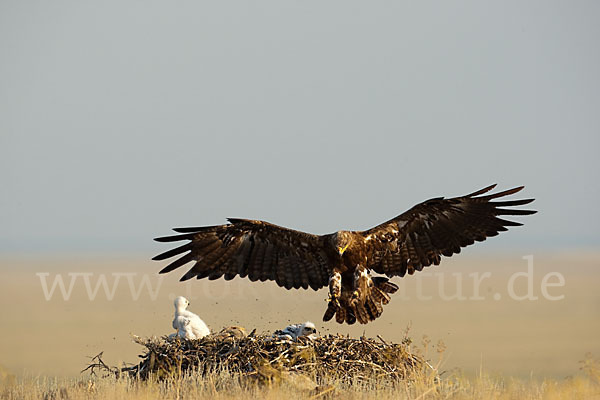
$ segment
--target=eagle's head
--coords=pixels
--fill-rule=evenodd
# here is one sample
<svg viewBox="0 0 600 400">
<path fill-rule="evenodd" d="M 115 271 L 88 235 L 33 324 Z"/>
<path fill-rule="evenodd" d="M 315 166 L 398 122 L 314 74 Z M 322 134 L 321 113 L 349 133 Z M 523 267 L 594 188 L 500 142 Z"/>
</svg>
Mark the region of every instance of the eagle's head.
<svg viewBox="0 0 600 400">
<path fill-rule="evenodd" d="M 333 243 L 336 250 L 341 257 L 346 250 L 347 250 L 352 243 L 354 239 L 352 233 L 348 231 L 337 231 L 333 236 Z"/>
</svg>

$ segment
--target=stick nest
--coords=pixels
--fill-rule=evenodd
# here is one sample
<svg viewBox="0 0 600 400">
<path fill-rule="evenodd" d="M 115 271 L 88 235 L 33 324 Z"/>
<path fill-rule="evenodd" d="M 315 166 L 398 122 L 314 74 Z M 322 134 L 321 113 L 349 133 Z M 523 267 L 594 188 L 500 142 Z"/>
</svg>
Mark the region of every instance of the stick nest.
<svg viewBox="0 0 600 400">
<path fill-rule="evenodd" d="M 401 344 L 387 343 L 380 337 L 376 339 L 363 337 L 356 339 L 338 335 L 329 335 L 310 339 L 302 337 L 295 341 L 277 339 L 268 334 L 256 335 L 254 331 L 248 335 L 232 334 L 225 330 L 197 340 L 158 338 L 141 338 L 134 335 L 133 340 L 145 348 L 139 364 L 122 368 L 109 367 L 101 360 L 101 354 L 95 357 L 86 369 L 93 373 L 97 370 L 113 373 L 118 376 L 125 374 L 138 379 L 145 380 L 155 377 L 159 379 L 169 379 L 181 377 L 186 373 L 197 372 L 203 375 L 225 370 L 261 381 L 275 381 L 281 379 L 282 375 L 298 373 L 306 376 L 317 382 L 327 381 L 332 379 L 346 381 L 350 383 L 371 379 L 382 379 L 395 381 L 410 379 L 414 374 L 429 368 L 427 362 L 417 355 L 411 354 L 409 346 L 411 340 L 407 339 Z"/>
</svg>

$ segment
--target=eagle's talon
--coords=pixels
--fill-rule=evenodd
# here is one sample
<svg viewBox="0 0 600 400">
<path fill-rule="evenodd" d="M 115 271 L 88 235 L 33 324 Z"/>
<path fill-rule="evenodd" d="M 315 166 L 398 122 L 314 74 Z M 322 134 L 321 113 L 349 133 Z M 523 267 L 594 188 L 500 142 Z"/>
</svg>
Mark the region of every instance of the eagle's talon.
<svg viewBox="0 0 600 400">
<path fill-rule="evenodd" d="M 333 303 L 334 307 L 335 305 L 336 309 L 338 309 L 342 306 L 341 305 L 338 299 L 339 297 L 340 296 L 331 295 L 331 293 L 326 301 L 329 302 Z"/>
<path fill-rule="evenodd" d="M 338 299 L 339 297 L 340 299 L 340 295 L 339 294 L 335 294 L 329 293 L 327 301 L 330 302 Z"/>
</svg>

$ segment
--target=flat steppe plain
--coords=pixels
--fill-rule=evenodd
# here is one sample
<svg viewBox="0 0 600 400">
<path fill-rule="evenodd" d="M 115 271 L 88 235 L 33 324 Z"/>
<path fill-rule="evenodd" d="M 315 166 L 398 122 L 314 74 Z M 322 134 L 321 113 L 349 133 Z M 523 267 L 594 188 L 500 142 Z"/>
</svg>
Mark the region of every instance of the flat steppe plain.
<svg viewBox="0 0 600 400">
<path fill-rule="evenodd" d="M 136 362 L 141 348 L 130 340 L 130 334 L 146 336 L 171 334 L 172 300 L 177 294 L 190 298 L 190 309 L 200 315 L 214 331 L 233 324 L 261 331 L 272 331 L 288 324 L 312 320 L 322 334 L 341 333 L 357 337 L 363 334 L 373 337 L 379 334 L 388 341 L 401 341 L 407 332 L 416 345 L 420 345 L 425 334 L 430 341 L 431 357 L 436 358 L 436 346 L 441 340 L 445 345 L 443 370 L 459 369 L 467 374 L 475 374 L 481 369 L 493 373 L 524 378 L 562 378 L 576 374 L 586 353 L 600 354 L 600 251 L 543 252 L 528 254 L 513 252 L 487 254 L 467 251 L 463 254 L 443 260 L 441 265 L 404 278 L 394 278 L 401 288 L 384 310 L 383 316 L 374 323 L 350 326 L 321 322 L 326 305 L 327 289 L 287 291 L 270 282 L 252 282 L 238 278 L 231 281 L 194 280 L 184 283 L 178 281 L 186 267 L 163 276 L 157 274 L 163 264 L 150 261 L 150 255 L 98 255 L 0 256 L 0 301 L 2 305 L 0 320 L 0 365 L 15 375 L 77 377 L 90 357 L 103 351 L 108 363 Z"/>
</svg>

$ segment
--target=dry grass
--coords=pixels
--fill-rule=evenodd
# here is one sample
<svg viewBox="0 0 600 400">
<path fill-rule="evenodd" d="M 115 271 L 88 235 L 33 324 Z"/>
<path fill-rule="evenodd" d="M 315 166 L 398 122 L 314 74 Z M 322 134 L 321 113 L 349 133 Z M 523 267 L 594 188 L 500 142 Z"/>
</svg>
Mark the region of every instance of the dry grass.
<svg viewBox="0 0 600 400">
<path fill-rule="evenodd" d="M 315 386 L 313 382 L 293 374 L 285 379 L 263 383 L 246 379 L 243 375 L 230 373 L 224 370 L 206 375 L 196 372 L 183 374 L 176 378 L 163 380 L 151 379 L 145 381 L 125 375 L 121 377 L 94 377 L 76 380 L 35 377 L 26 377 L 0 387 L 0 399 L 101 399 L 108 398 L 117 400 L 154 399 L 186 399 L 201 398 L 224 399 L 249 398 L 276 399 L 282 398 L 329 399 L 518 399 L 591 399 L 600 397 L 600 363 L 590 358 L 583 362 L 581 374 L 562 380 L 547 380 L 541 381 L 494 377 L 484 374 L 471 378 L 458 375 L 439 378 L 436 370 L 423 370 L 408 380 L 399 381 L 395 384 L 385 383 L 375 386 L 359 383 L 353 384 L 333 378 L 326 384 Z"/>
<path fill-rule="evenodd" d="M 310 341 L 290 342 L 272 341 L 266 336 L 251 336 L 240 338 L 211 337 L 195 341 L 169 341 L 161 339 L 136 340 L 146 350 L 139 365 L 120 368 L 107 366 L 99 357 L 94 358 L 84 374 L 78 379 L 38 377 L 15 377 L 0 369 L 0 399 L 88 400 L 109 398 L 117 400 L 156 399 L 193 399 L 197 398 L 226 399 L 253 398 L 269 399 L 292 398 L 317 399 L 493 399 L 587 399 L 600 398 L 600 361 L 589 354 L 581 361 L 578 374 L 561 380 L 527 380 L 492 375 L 482 372 L 473 377 L 441 371 L 444 360 L 445 347 L 442 342 L 432 347 L 428 338 L 424 338 L 420 346 L 415 346 L 407 339 L 401 344 L 387 343 L 380 339 L 328 337 Z M 366 368 L 331 368 L 339 359 L 352 358 L 367 358 Z M 294 356 L 306 354 L 307 348 L 313 352 L 312 362 L 318 364 L 315 369 L 295 367 L 305 365 L 307 360 Z M 400 374 L 381 374 L 379 363 L 388 369 L 395 365 L 403 368 Z M 281 362 L 283 354 L 290 355 L 289 362 Z M 387 357 L 399 354 L 400 360 L 392 361 Z M 425 362 L 432 355 L 437 361 Z M 335 352 L 334 357 L 326 357 L 329 352 Z M 244 368 L 239 362 L 248 359 Z M 175 364 L 177 368 L 166 368 Z M 435 354 L 429 354 L 434 347 Z"/>
</svg>

